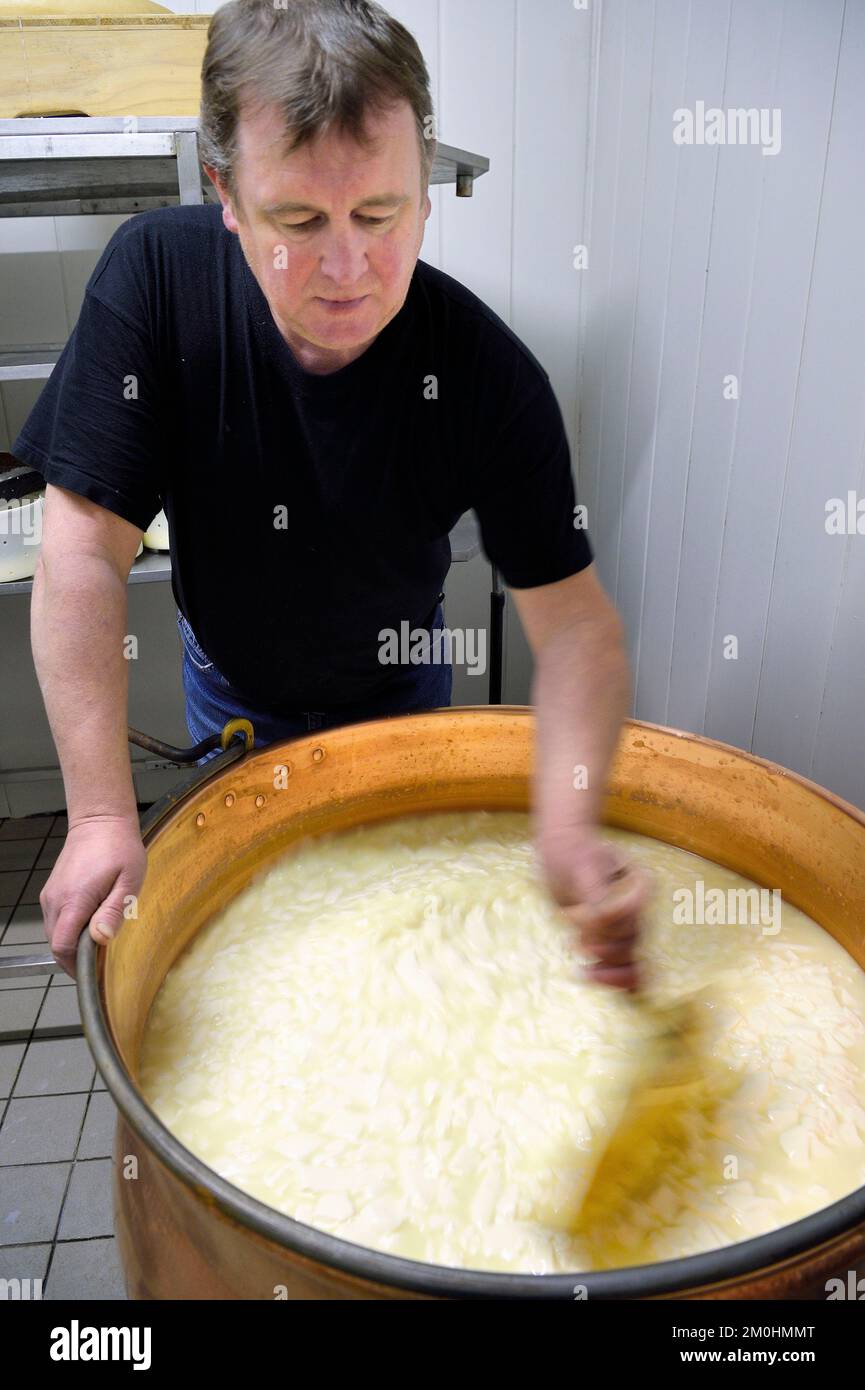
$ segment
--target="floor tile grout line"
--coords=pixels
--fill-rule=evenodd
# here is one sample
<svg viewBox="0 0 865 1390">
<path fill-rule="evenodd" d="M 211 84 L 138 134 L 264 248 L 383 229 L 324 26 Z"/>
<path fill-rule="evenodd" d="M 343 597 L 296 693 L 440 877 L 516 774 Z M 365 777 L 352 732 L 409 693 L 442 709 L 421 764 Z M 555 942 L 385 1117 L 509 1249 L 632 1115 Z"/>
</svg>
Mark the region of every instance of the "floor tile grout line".
<svg viewBox="0 0 865 1390">
<path fill-rule="evenodd" d="M 64 1238 L 52 1243 L 61 1245 L 82 1244 L 94 1241 L 114 1240 L 116 1236 L 112 1235 L 98 1235 L 71 1237 Z M 0 1245 L 0 1254 L 9 1251 L 36 1247 L 50 1243 L 47 1239 L 29 1242 L 11 1243 Z M 47 1268 L 46 1273 L 43 1277 L 43 1282 L 47 1282 Z"/>
<path fill-rule="evenodd" d="M 3 1124 L 8 1106 L 14 1094 L 14 1089 L 20 1076 L 29 1047 L 29 1039 L 24 1045 L 23 1049 L 15 1075 L 10 1085 L 9 1095 L 4 1098 L 0 1112 L 0 1131 L 2 1131 Z"/>
<path fill-rule="evenodd" d="M 0 1031 L 0 1045 L 5 1046 L 23 1042 L 28 1043 L 32 1041 L 67 1041 L 84 1037 L 83 1025 L 78 1025 L 76 1031 L 53 1033 L 34 1030 L 25 1036 L 5 1036 Z M 63 1028 L 73 1029 L 74 1025 L 64 1025 Z"/>
<path fill-rule="evenodd" d="M 53 1238 L 50 1243 L 50 1248 L 44 1276 L 44 1286 L 47 1292 L 50 1274 L 64 1212 L 76 1164 L 78 1160 L 78 1151 L 80 1147 L 87 1115 L 90 1105 L 89 1095 L 85 1104 L 74 1152 L 59 1209 Z"/>
<path fill-rule="evenodd" d="M 6 1251 L 36 1247 L 48 1244 L 48 1240 L 39 1240 L 20 1242 L 11 1242 L 0 1246 L 0 1254 Z"/>
<path fill-rule="evenodd" d="M 60 1099 L 74 1095 L 82 1095 L 89 1096 L 92 1092 L 92 1088 L 86 1089 L 77 1089 L 69 1091 L 24 1093 L 10 1097 L 17 1100 Z M 36 1041 L 63 1041 L 60 1039 L 36 1039 Z"/>
<path fill-rule="evenodd" d="M 0 1171 L 8 1171 L 15 1168 L 27 1168 L 57 1166 L 71 1163 L 76 1160 L 67 1158 L 63 1159 L 52 1159 L 0 1165 Z M 83 1159 L 77 1161 L 89 1161 Z"/>
</svg>

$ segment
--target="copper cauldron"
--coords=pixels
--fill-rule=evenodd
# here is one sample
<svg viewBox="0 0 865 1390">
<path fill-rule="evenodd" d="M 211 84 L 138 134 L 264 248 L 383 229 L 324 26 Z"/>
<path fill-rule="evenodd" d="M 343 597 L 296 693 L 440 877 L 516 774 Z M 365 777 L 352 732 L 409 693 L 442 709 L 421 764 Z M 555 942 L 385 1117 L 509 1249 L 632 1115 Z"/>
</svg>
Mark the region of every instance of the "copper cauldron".
<svg viewBox="0 0 865 1390">
<path fill-rule="evenodd" d="M 150 857 L 138 915 L 106 950 L 84 935 L 79 954 L 79 990 L 85 1033 L 120 1113 L 115 1146 L 115 1214 L 120 1253 L 129 1294 L 134 1299 L 574 1298 L 574 1283 L 585 1285 L 589 1298 L 824 1298 L 827 1279 L 865 1271 L 865 1187 L 802 1221 L 713 1252 L 627 1269 L 556 1275 L 488 1273 L 430 1265 L 370 1250 L 297 1222 L 235 1188 L 183 1147 L 146 1104 L 137 1086 L 139 1054 L 149 1008 L 169 968 L 200 927 L 294 841 L 326 831 L 420 811 L 472 808 L 528 809 L 534 720 L 528 707 L 459 708 L 353 725 L 212 761 L 181 794 L 155 806 L 141 827 Z M 633 720 L 623 730 L 604 807 L 606 822 L 689 849 L 773 888 L 825 928 L 865 967 L 865 815 L 814 784 L 775 765 L 714 741 Z M 275 769 L 282 765 L 284 788 L 275 791 Z"/>
</svg>

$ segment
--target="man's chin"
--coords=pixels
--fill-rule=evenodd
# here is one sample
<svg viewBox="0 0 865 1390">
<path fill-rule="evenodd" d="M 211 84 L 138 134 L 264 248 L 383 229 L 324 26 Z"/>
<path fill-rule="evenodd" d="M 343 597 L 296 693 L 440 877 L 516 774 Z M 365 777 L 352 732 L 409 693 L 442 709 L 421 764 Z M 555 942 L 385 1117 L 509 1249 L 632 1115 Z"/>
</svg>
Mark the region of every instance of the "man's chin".
<svg viewBox="0 0 865 1390">
<path fill-rule="evenodd" d="M 374 338 L 380 330 L 379 316 L 370 302 L 363 302 L 356 309 L 333 312 L 317 301 L 312 307 L 301 326 L 301 331 L 308 341 L 318 346 L 347 348 L 360 347 Z"/>
</svg>

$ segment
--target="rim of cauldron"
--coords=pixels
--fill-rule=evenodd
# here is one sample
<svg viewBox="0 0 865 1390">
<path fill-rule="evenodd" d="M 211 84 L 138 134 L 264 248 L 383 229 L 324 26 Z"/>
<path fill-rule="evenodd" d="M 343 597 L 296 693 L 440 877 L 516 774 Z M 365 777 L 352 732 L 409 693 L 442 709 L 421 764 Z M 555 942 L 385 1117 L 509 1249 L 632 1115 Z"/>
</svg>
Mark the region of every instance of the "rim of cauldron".
<svg viewBox="0 0 865 1390">
<path fill-rule="evenodd" d="M 342 1273 L 389 1287 L 426 1295 L 462 1299 L 574 1299 L 576 1287 L 588 1298 L 629 1300 L 722 1286 L 741 1276 L 764 1271 L 850 1232 L 865 1220 L 865 1185 L 809 1216 L 758 1237 L 682 1258 L 609 1270 L 543 1274 L 499 1272 L 436 1265 L 377 1251 L 304 1224 L 251 1196 L 222 1177 L 185 1147 L 149 1107 L 122 1063 L 112 1041 L 100 986 L 105 953 L 85 931 L 80 937 L 77 955 L 77 988 L 84 1031 L 103 1079 L 124 1118 L 173 1174 L 194 1191 L 205 1187 L 225 1215 L 274 1243 Z M 863 813 L 823 787 L 775 763 L 716 740 L 643 721 L 628 720 L 651 729 L 708 743 L 797 780 L 861 822 Z M 223 761 L 214 759 L 185 790 L 187 794 L 219 771 Z M 159 802 L 146 819 L 152 827 Z M 499 709 L 527 711 L 527 707 L 505 706 Z"/>
</svg>

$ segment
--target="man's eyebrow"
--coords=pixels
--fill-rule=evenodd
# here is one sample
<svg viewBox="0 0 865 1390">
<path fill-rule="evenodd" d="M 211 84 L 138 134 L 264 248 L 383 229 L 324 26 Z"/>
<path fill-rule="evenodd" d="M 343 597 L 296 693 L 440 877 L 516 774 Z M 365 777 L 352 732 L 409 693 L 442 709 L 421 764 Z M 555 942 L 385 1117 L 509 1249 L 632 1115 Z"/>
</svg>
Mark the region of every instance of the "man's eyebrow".
<svg viewBox="0 0 865 1390">
<path fill-rule="evenodd" d="M 324 213 L 322 209 L 304 203 L 292 201 L 286 201 L 278 204 L 265 207 L 264 212 L 268 215 L 281 215 L 305 212 Z M 363 199 L 355 206 L 359 207 L 378 206 L 402 206 L 411 201 L 409 195 L 402 195 L 395 193 L 385 193 Z"/>
</svg>

